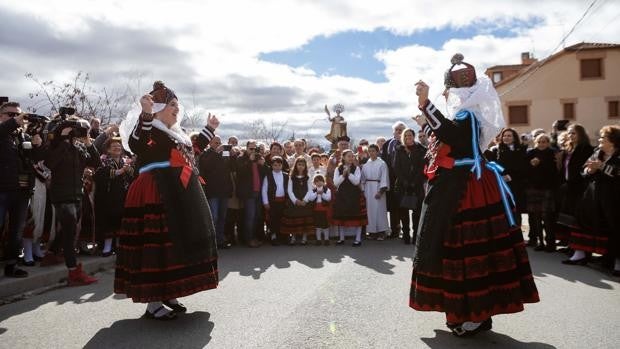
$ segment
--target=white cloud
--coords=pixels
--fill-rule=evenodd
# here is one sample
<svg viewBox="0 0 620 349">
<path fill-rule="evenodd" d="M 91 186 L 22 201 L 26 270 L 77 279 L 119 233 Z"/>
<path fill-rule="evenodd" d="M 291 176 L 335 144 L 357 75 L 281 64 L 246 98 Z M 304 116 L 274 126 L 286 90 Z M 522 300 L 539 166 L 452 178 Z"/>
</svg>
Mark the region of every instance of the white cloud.
<svg viewBox="0 0 620 349">
<path fill-rule="evenodd" d="M 92 32 L 110 28 L 123 28 L 124 35 L 153 39 L 174 50 L 165 53 L 169 60 L 156 60 L 159 52 L 144 52 L 137 42 L 119 52 L 113 49 L 130 37 L 118 37 L 91 44 L 101 48 L 101 59 L 71 58 L 62 59 L 50 48 L 47 54 L 0 42 L 2 53 L 17 52 L 24 56 L 19 60 L 0 56 L 0 64 L 13 72 L 14 79 L 0 81 L 0 90 L 24 96 L 35 87 L 25 79 L 16 79 L 27 71 L 38 73 L 42 79 L 60 79 L 80 70 L 93 72 L 93 81 L 119 82 L 118 77 L 97 75 L 141 71 L 146 75 L 144 85 L 163 74 L 171 87 L 177 89 L 182 101 L 194 97 L 204 109 L 224 115 L 223 128 L 227 119 L 239 121 L 258 117 L 290 120 L 290 125 L 304 129 L 329 126 L 318 122 L 311 127 L 312 120 L 323 116 L 322 105 L 341 102 L 349 106 L 344 115 L 349 121 L 349 129 L 365 137 L 380 135 L 375 124 L 369 129 L 359 120 L 386 119 L 384 134 L 389 135 L 391 123 L 398 117 L 413 115 L 417 111 L 413 85 L 420 78 L 432 84 L 431 96 L 437 96 L 441 91 L 443 73 L 455 51 L 461 53 L 482 72 L 490 65 L 519 63 L 520 52 L 532 50 L 538 59 L 546 57 L 590 4 L 582 1 L 475 1 L 417 1 L 403 0 L 384 2 L 379 5 L 374 1 L 273 1 L 85 1 L 13 0 L 0 2 L 0 12 L 15 12 L 30 20 L 48 24 L 51 36 L 61 43 L 71 43 L 68 48 L 85 51 L 92 49 L 80 39 L 102 37 Z M 499 27 L 510 26 L 517 20 L 526 21 L 536 19 L 541 23 L 535 28 L 512 28 L 517 37 L 499 38 L 484 33 L 470 38 L 449 40 L 439 49 L 415 45 L 376 53 L 375 57 L 385 64 L 386 83 L 374 83 L 358 78 L 320 75 L 306 67 L 293 67 L 261 61 L 257 58 L 260 53 L 300 48 L 314 37 L 350 30 L 372 31 L 381 27 L 402 34 L 448 27 L 459 28 L 478 23 L 494 24 Z M 618 2 L 600 0 L 569 39 L 567 45 L 582 41 L 613 42 L 620 38 L 620 29 L 616 22 L 620 9 Z M 325 54 L 348 54 L 342 51 Z M 86 51 L 76 57 L 87 57 Z M 163 64 L 168 65 L 164 71 L 159 68 Z"/>
</svg>

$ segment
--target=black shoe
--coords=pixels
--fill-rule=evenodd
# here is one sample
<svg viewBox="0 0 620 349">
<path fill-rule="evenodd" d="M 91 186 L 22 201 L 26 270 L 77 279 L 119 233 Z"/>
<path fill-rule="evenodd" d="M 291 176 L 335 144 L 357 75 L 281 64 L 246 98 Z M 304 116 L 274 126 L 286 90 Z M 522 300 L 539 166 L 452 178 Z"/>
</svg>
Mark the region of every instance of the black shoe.
<svg viewBox="0 0 620 349">
<path fill-rule="evenodd" d="M 231 244 L 229 243 L 220 243 L 222 244 L 217 244 L 217 249 L 229 249 L 231 248 Z"/>
<path fill-rule="evenodd" d="M 102 252 L 101 256 L 104 257 L 109 257 L 116 254 L 114 253 L 116 252 L 110 251 L 108 252 Z"/>
<path fill-rule="evenodd" d="M 25 271 L 16 267 L 16 264 L 8 264 L 6 265 L 5 266 L 4 273 L 5 277 L 20 278 L 24 278 L 28 277 L 28 272 Z"/>
<path fill-rule="evenodd" d="M 613 270 L 611 273 L 611 275 L 616 277 L 620 277 L 620 270 Z"/>
<path fill-rule="evenodd" d="M 338 240 L 336 243 L 336 245 L 343 245 L 344 244 L 344 240 Z"/>
<path fill-rule="evenodd" d="M 165 309 L 165 307 L 161 306 L 153 312 L 152 313 L 147 310 L 145 312 L 142 317 L 144 318 L 156 320 L 165 321 L 173 320 L 177 318 L 176 314 L 174 311 L 170 311 L 160 316 L 156 316 L 155 314 L 159 312 L 161 309 Z"/>
<path fill-rule="evenodd" d="M 544 251 L 546 247 L 544 247 L 546 246 L 541 244 L 537 246 L 534 249 L 534 251 Z"/>
<path fill-rule="evenodd" d="M 33 258 L 35 262 L 41 261 L 43 258 L 44 257 L 40 257 L 36 255 L 33 255 Z"/>
<path fill-rule="evenodd" d="M 573 260 L 567 259 L 562 261 L 562 264 L 571 265 L 586 265 L 588 262 L 588 258 L 586 257 L 583 258 L 578 260 Z"/>
<path fill-rule="evenodd" d="M 164 301 L 163 304 L 173 310 L 174 313 L 185 313 L 187 312 L 187 308 L 181 303 L 173 304 L 168 301 Z"/>
<path fill-rule="evenodd" d="M 23 261 L 21 264 L 26 267 L 31 267 L 35 266 L 35 262 L 34 260 L 32 261 Z"/>
<path fill-rule="evenodd" d="M 455 325 L 447 324 L 447 325 L 451 330 L 453 334 L 458 337 L 469 337 L 483 331 L 487 331 L 492 329 L 492 317 L 483 322 L 477 327 L 474 329 L 467 329 L 469 323 L 453 324 Z"/>
<path fill-rule="evenodd" d="M 303 246 L 307 245 L 307 240 L 303 240 L 299 243 Z"/>
<path fill-rule="evenodd" d="M 552 245 L 549 245 L 545 246 L 545 252 L 552 253 L 552 252 L 556 252 L 556 246 Z"/>
<path fill-rule="evenodd" d="M 360 247 L 361 245 L 361 241 L 354 241 L 352 245 L 354 247 Z"/>
</svg>

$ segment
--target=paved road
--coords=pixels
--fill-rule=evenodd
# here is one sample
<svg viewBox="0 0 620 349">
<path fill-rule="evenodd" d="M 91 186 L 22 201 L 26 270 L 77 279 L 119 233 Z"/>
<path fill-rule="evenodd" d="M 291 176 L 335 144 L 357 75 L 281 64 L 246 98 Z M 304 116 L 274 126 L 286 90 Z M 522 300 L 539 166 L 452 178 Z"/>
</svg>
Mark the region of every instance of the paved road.
<svg viewBox="0 0 620 349">
<path fill-rule="evenodd" d="M 529 251 L 542 302 L 526 306 L 526 311 L 518 314 L 494 317 L 494 330 L 471 339 L 454 338 L 443 326 L 445 320 L 442 314 L 416 312 L 407 307 L 412 249 L 396 241 L 370 242 L 357 249 L 350 246 L 264 247 L 257 249 L 238 248 L 221 252 L 220 260 L 221 282 L 217 290 L 200 293 L 183 299 L 190 313 L 172 322 L 158 322 L 139 319 L 145 307 L 112 294 L 113 271 L 101 273 L 99 284 L 84 287 L 59 289 L 22 301 L 0 307 L 0 348 L 201 348 L 205 346 L 216 348 L 542 348 L 617 348 L 620 341 L 620 285 L 618 280 L 591 268 L 560 265 L 563 255 Z"/>
</svg>

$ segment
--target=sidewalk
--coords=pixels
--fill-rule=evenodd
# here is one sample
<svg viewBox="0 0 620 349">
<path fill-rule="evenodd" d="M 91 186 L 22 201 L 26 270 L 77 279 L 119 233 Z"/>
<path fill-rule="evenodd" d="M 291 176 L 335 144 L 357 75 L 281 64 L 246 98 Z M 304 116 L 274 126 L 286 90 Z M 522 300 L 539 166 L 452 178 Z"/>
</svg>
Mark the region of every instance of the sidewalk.
<svg viewBox="0 0 620 349">
<path fill-rule="evenodd" d="M 58 265 L 41 267 L 39 265 L 32 267 L 19 266 L 30 274 L 27 278 L 8 278 L 0 273 L 0 306 L 21 299 L 52 289 L 65 286 L 68 272 L 64 263 Z M 77 260 L 83 265 L 83 269 L 86 273 L 91 274 L 103 270 L 113 268 L 115 264 L 115 257 L 85 256 L 80 255 Z"/>
</svg>

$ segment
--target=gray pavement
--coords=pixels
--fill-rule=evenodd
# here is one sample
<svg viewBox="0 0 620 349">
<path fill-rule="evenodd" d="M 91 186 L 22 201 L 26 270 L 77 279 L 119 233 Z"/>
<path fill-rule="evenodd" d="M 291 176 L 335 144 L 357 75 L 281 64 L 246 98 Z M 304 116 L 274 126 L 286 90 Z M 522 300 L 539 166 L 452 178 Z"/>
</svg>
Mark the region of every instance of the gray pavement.
<svg viewBox="0 0 620 349">
<path fill-rule="evenodd" d="M 220 258 L 220 288 L 181 299 L 190 311 L 175 321 L 167 322 L 140 319 L 145 306 L 112 294 L 113 270 L 101 272 L 99 284 L 74 288 L 60 288 L 0 307 L 0 348 L 203 348 L 348 348 L 616 348 L 620 338 L 617 325 L 620 321 L 620 280 L 592 268 L 561 265 L 563 255 L 529 251 L 542 302 L 526 306 L 525 312 L 494 317 L 494 330 L 469 339 L 454 338 L 444 326 L 445 318 L 441 313 L 416 312 L 408 307 L 412 247 L 392 240 L 382 242 L 368 241 L 359 249 L 349 246 L 263 247 L 258 249 L 238 248 L 222 251 Z"/>
</svg>

